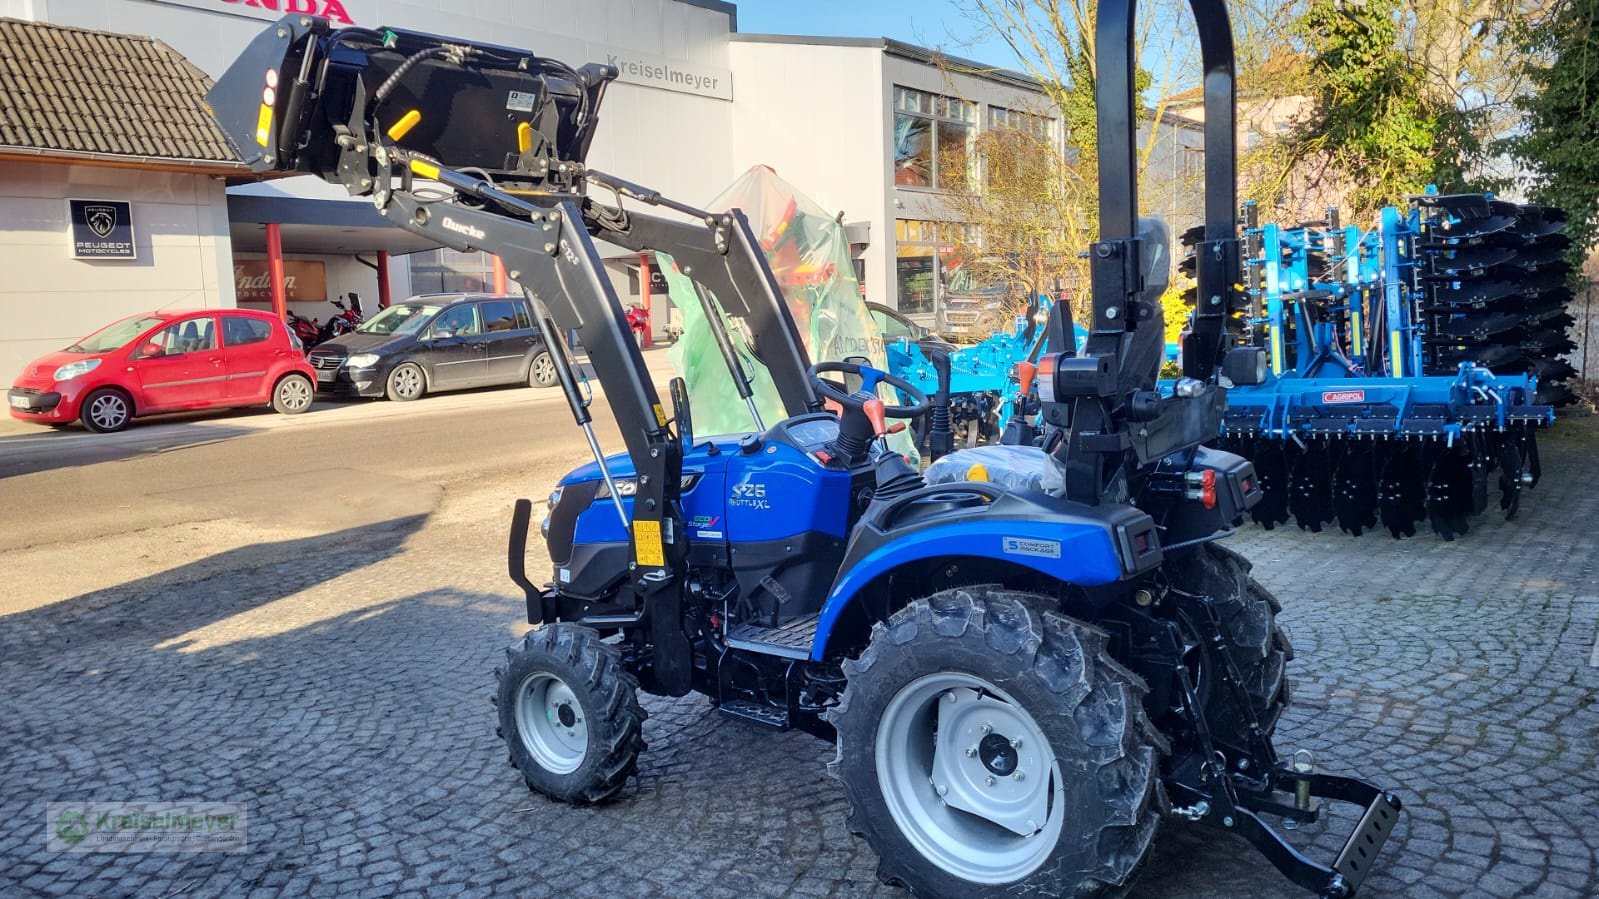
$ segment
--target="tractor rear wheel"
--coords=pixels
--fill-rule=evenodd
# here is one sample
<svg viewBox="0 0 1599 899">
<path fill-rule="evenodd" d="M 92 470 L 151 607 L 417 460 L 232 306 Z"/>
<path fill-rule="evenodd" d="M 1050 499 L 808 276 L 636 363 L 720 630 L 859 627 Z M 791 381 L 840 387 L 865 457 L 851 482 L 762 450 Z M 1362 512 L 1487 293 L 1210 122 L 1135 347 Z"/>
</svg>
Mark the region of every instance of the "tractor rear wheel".
<svg viewBox="0 0 1599 899">
<path fill-rule="evenodd" d="M 557 800 L 577 804 L 600 802 L 618 793 L 636 768 L 638 754 L 645 748 L 641 728 L 646 715 L 636 698 L 637 680 L 625 670 L 616 648 L 602 642 L 594 629 L 567 624 L 554 624 L 529 632 L 521 642 L 507 649 L 507 665 L 495 671 L 500 683 L 494 701 L 499 713 L 498 733 L 508 744 L 511 762 L 521 771 L 529 788 Z"/>
<path fill-rule="evenodd" d="M 1158 772 L 1161 741 L 1143 711 L 1144 682 L 1108 656 L 1106 633 L 1060 614 L 1051 598 L 990 585 L 946 590 L 912 603 L 875 630 L 860 659 L 844 663 L 848 687 L 831 717 L 838 735 L 838 755 L 829 770 L 842 781 L 851 808 L 848 825 L 877 851 L 880 879 L 928 896 L 993 896 L 1025 893 L 1082 897 L 1116 890 L 1128 884 L 1150 848 L 1163 800 Z"/>
<path fill-rule="evenodd" d="M 1274 596 L 1249 575 L 1251 564 L 1240 554 L 1213 543 L 1200 546 L 1190 556 L 1175 563 L 1171 570 L 1172 584 L 1185 592 L 1207 596 L 1213 600 L 1229 647 L 1227 651 L 1242 677 L 1249 703 L 1249 710 L 1269 738 L 1290 699 L 1291 686 L 1285 672 L 1294 655 L 1290 640 L 1275 618 L 1282 608 Z M 1235 745 L 1247 745 L 1247 717 L 1240 701 L 1209 672 L 1200 677 L 1199 691 L 1212 735 Z M 1213 670 L 1221 660 L 1210 658 L 1205 667 Z M 1199 641 L 1208 648 L 1208 641 Z"/>
</svg>

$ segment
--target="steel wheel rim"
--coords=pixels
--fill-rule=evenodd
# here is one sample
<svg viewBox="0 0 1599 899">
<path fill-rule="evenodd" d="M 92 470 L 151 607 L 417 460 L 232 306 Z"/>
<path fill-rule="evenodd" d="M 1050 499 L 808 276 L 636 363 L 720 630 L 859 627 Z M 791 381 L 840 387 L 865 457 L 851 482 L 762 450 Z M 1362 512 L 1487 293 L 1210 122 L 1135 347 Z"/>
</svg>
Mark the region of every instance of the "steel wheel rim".
<svg viewBox="0 0 1599 899">
<path fill-rule="evenodd" d="M 924 676 L 898 690 L 878 723 L 874 760 L 883 799 L 900 832 L 919 854 L 946 872 L 972 883 L 995 884 L 1015 882 L 1038 869 L 1054 851 L 1064 826 L 1065 791 L 1059 764 L 1045 735 L 1029 713 L 1005 693 L 974 674 L 943 672 Z M 990 748 L 997 738 L 1018 741 L 1014 770 L 1025 777 L 997 774 Z M 1016 821 L 1020 809 L 1037 809 L 1041 800 L 1043 812 L 1030 820 L 1037 828 L 1025 837 L 995 820 Z"/>
<path fill-rule="evenodd" d="M 311 393 L 309 386 L 302 378 L 288 378 L 279 386 L 280 402 L 285 408 L 298 411 L 309 406 Z"/>
<path fill-rule="evenodd" d="M 533 360 L 534 379 L 539 385 L 547 384 L 554 380 L 555 372 L 555 367 L 551 358 L 547 353 L 542 353 Z"/>
<path fill-rule="evenodd" d="M 127 421 L 127 408 L 126 403 L 120 396 L 113 394 L 106 394 L 95 398 L 90 405 L 90 418 L 98 427 L 109 430 L 120 427 Z"/>
<path fill-rule="evenodd" d="M 588 738 L 585 716 L 574 692 L 560 678 L 545 672 L 535 672 L 522 680 L 517 689 L 514 708 L 519 737 L 530 754 L 541 767 L 555 774 L 567 774 L 579 769 L 586 755 Z"/>
<path fill-rule="evenodd" d="M 420 392 L 421 384 L 420 372 L 412 366 L 399 369 L 395 374 L 396 392 L 404 397 L 414 397 Z"/>
</svg>

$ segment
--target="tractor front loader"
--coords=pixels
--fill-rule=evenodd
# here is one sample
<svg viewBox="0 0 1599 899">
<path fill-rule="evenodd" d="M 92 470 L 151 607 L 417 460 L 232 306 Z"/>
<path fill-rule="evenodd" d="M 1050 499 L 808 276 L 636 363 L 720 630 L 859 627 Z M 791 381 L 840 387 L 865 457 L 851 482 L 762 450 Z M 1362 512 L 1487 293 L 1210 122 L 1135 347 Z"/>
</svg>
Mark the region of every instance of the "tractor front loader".
<svg viewBox="0 0 1599 899">
<path fill-rule="evenodd" d="M 707 213 L 584 164 L 613 67 L 572 67 L 525 51 L 396 30 L 334 29 L 322 18 L 288 16 L 262 34 L 209 94 L 218 121 L 254 171 L 308 172 L 369 200 L 390 223 L 458 250 L 496 253 L 531 301 L 576 423 L 586 431 L 595 458 L 555 487 L 542 528 L 554 569 L 547 584 L 534 584 L 524 562 L 533 504 L 517 502 L 508 563 L 535 629 L 509 649 L 496 694 L 500 731 L 528 787 L 563 802 L 600 802 L 622 791 L 644 745 L 638 692 L 708 695 L 724 714 L 767 729 L 799 728 L 833 742 L 851 827 L 879 854 L 879 877 L 928 896 L 1093 895 L 1127 888 L 1163 822 L 1240 833 L 1291 881 L 1323 897 L 1352 896 L 1399 818 L 1393 793 L 1279 757 L 1272 736 L 1290 695 L 1284 669 L 1292 654 L 1273 596 L 1249 576 L 1249 562 L 1218 545 L 1262 494 L 1249 462 L 1200 445 L 1217 433 L 1225 406 L 1219 375 L 1241 384 L 1264 375 L 1257 348 L 1226 349 L 1222 324 L 1242 299 L 1235 205 L 1232 35 L 1222 0 L 1193 0 L 1205 64 L 1207 228 L 1197 248 L 1199 304 L 1180 379 L 1168 397 L 1154 383 L 1165 345 L 1159 303 L 1171 252 L 1164 225 L 1136 216 L 1133 0 L 1105 0 L 1097 13 L 1101 236 L 1091 248 L 1094 309 L 1081 355 L 1066 306 L 1055 307 L 1050 351 L 1037 360 L 1043 447 L 1019 447 L 987 480 L 930 480 L 886 443 L 892 421 L 925 415 L 929 399 L 913 385 L 854 360 L 812 362 L 744 216 Z M 662 406 L 595 243 L 670 254 L 697 290 L 730 380 L 757 423 L 752 434 L 694 435 L 691 397 L 679 379 Z M 1280 833 L 1319 818 L 1321 799 L 1357 805 L 1359 820 L 1338 858 L 1320 862 L 1296 850 Z M 590 426 L 590 397 L 558 334 L 577 331 L 624 438 L 625 453 L 605 456 Z M 751 365 L 764 365 L 785 417 L 761 421 Z"/>
</svg>

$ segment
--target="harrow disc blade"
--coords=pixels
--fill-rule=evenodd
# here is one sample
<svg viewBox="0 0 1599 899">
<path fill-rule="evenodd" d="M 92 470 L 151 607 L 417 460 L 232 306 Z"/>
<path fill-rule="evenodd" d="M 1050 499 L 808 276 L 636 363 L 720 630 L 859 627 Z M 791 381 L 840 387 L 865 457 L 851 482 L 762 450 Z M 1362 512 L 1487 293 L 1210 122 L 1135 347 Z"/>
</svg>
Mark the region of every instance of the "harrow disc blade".
<svg viewBox="0 0 1599 899">
<path fill-rule="evenodd" d="M 1529 427 L 1523 431 L 1523 437 L 1521 449 L 1527 465 L 1527 471 L 1530 476 L 1526 487 L 1536 487 L 1541 478 L 1541 464 L 1537 442 L 1537 433 L 1535 429 Z"/>
<path fill-rule="evenodd" d="M 1521 315 L 1496 311 L 1495 313 L 1471 313 L 1452 318 L 1442 325 L 1443 336 L 1449 340 L 1472 340 L 1483 341 L 1493 336 L 1506 333 L 1519 327 L 1522 323 Z"/>
<path fill-rule="evenodd" d="M 1488 504 L 1488 495 L 1489 475 L 1496 459 L 1489 451 L 1485 439 L 1479 434 L 1475 434 L 1466 442 L 1471 482 L 1471 515 L 1483 514 Z"/>
<path fill-rule="evenodd" d="M 1319 533 L 1323 525 L 1334 520 L 1332 505 L 1332 469 L 1327 446 L 1324 441 L 1315 440 L 1304 448 L 1292 465 L 1288 503 L 1289 510 L 1300 528 Z"/>
<path fill-rule="evenodd" d="M 1431 305 L 1455 307 L 1486 306 L 1500 303 L 1521 293 L 1519 286 L 1508 281 L 1496 280 L 1479 280 L 1475 281 L 1453 281 L 1441 283 L 1432 290 L 1431 297 L 1432 301 Z"/>
<path fill-rule="evenodd" d="M 1379 512 L 1382 525 L 1396 538 L 1416 535 L 1416 525 L 1425 515 L 1425 495 L 1422 485 L 1422 470 L 1420 462 L 1420 449 L 1406 443 L 1391 455 L 1382 469 L 1379 484 Z"/>
<path fill-rule="evenodd" d="M 1469 517 L 1472 507 L 1472 473 L 1467 454 L 1455 447 L 1439 454 L 1429 472 L 1427 480 L 1426 510 L 1434 531 L 1448 542 L 1469 531 Z"/>
<path fill-rule="evenodd" d="M 1565 211 L 1556 207 L 1532 204 L 1526 204 L 1519 207 L 1515 232 L 1524 239 L 1534 239 L 1558 234 L 1565 228 L 1567 216 Z"/>
<path fill-rule="evenodd" d="M 1434 258 L 1433 272 L 1423 276 L 1428 279 L 1459 280 L 1477 279 L 1483 277 L 1489 270 L 1515 260 L 1519 263 L 1517 249 L 1510 247 L 1491 246 L 1487 247 L 1470 247 L 1451 250 L 1436 254 Z"/>
<path fill-rule="evenodd" d="M 1567 385 L 1559 383 L 1540 383 L 1537 387 L 1535 394 L 1535 402 L 1540 405 L 1565 406 L 1577 401 L 1577 396 Z"/>
<path fill-rule="evenodd" d="M 1524 460 L 1519 448 L 1514 440 L 1505 440 L 1501 448 L 1499 463 L 1500 473 L 1499 477 L 1500 505 L 1506 521 L 1514 519 L 1519 507 L 1519 500 L 1524 469 Z"/>
<path fill-rule="evenodd" d="M 1269 530 L 1289 520 L 1289 480 L 1290 464 L 1287 445 L 1281 441 L 1263 437 L 1254 440 L 1249 456 L 1253 461 L 1263 494 L 1262 498 L 1251 511 L 1251 516 L 1254 521 Z"/>
<path fill-rule="evenodd" d="M 1377 525 L 1378 490 L 1377 485 L 1377 444 L 1354 444 L 1345 446 L 1335 470 L 1333 505 L 1335 517 L 1341 529 L 1355 536 L 1360 536 L 1364 530 Z"/>
<path fill-rule="evenodd" d="M 1532 359 L 1532 370 L 1541 381 L 1562 381 L 1575 375 L 1577 371 L 1566 359 Z"/>
</svg>

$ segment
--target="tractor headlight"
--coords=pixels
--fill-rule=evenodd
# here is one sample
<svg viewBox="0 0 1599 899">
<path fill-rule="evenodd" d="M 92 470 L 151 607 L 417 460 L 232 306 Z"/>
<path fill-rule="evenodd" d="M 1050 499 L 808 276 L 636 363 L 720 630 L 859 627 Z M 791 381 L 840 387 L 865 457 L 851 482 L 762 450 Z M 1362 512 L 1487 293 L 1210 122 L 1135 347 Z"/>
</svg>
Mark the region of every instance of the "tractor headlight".
<svg viewBox="0 0 1599 899">
<path fill-rule="evenodd" d="M 60 382 L 72 379 L 88 373 L 98 367 L 101 363 L 101 359 L 96 358 L 76 361 L 62 365 L 53 372 L 53 380 Z"/>
<path fill-rule="evenodd" d="M 637 494 L 638 486 L 636 478 L 614 478 L 614 482 L 618 497 L 632 497 Z M 685 493 L 692 489 L 699 479 L 699 474 L 684 474 L 680 480 L 680 491 Z M 602 479 L 596 486 L 596 499 L 604 499 L 610 497 L 605 483 Z"/>
<path fill-rule="evenodd" d="M 549 508 L 552 509 L 560 503 L 564 489 L 562 486 L 556 486 L 549 495 L 547 502 Z"/>
<path fill-rule="evenodd" d="M 362 353 L 348 356 L 346 361 L 348 368 L 369 368 L 375 365 L 381 357 L 377 354 L 371 353 Z"/>
</svg>

